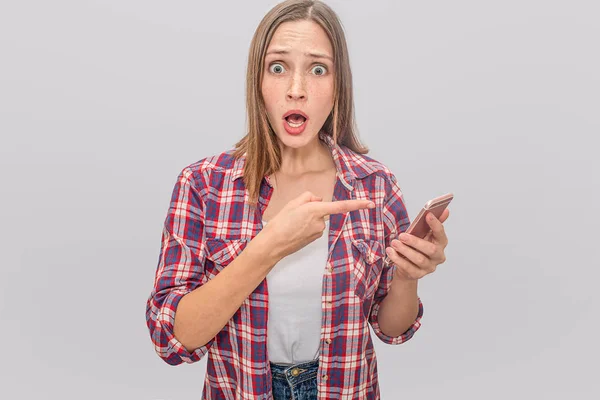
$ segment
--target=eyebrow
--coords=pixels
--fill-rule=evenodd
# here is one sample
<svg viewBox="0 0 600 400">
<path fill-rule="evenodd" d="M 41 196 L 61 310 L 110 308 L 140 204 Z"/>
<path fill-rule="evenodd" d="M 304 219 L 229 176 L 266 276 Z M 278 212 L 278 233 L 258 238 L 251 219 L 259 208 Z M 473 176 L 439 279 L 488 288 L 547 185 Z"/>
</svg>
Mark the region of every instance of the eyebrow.
<svg viewBox="0 0 600 400">
<path fill-rule="evenodd" d="M 309 52 L 304 54 L 306 56 L 314 58 L 324 58 L 329 60 L 333 63 L 333 58 L 327 54 L 314 52 Z M 282 49 L 278 49 L 274 50 L 268 51 L 266 55 L 275 54 L 281 54 L 286 55 L 290 53 L 288 50 Z"/>
</svg>

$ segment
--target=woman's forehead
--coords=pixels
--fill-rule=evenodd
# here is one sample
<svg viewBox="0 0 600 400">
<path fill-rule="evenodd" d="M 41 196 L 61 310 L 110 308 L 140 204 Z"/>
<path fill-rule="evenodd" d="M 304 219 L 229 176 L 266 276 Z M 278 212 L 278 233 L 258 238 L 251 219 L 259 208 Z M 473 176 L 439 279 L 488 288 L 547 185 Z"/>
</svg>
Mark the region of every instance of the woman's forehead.
<svg viewBox="0 0 600 400">
<path fill-rule="evenodd" d="M 293 21 L 282 23 L 276 30 L 270 42 L 267 50 L 267 54 L 272 53 L 283 54 L 296 52 L 298 51 L 315 55 L 330 57 L 334 54 L 331 43 L 326 33 L 321 26 L 313 21 L 304 20 L 302 21 Z"/>
</svg>

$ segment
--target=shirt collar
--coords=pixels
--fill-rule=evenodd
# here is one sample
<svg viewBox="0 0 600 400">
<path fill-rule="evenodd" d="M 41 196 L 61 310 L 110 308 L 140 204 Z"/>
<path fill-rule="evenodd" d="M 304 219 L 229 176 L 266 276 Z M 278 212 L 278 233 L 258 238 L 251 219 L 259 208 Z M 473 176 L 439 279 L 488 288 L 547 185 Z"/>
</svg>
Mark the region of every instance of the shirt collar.
<svg viewBox="0 0 600 400">
<path fill-rule="evenodd" d="M 337 172 L 343 183 L 349 190 L 353 189 L 354 180 L 362 178 L 368 175 L 374 171 L 370 165 L 345 146 L 337 144 L 330 135 L 327 134 L 323 131 L 319 131 L 319 137 L 327 146 L 331 152 L 332 156 Z M 232 180 L 235 180 L 243 175 L 243 171 L 247 153 L 245 153 L 235 161 L 232 168 Z"/>
</svg>

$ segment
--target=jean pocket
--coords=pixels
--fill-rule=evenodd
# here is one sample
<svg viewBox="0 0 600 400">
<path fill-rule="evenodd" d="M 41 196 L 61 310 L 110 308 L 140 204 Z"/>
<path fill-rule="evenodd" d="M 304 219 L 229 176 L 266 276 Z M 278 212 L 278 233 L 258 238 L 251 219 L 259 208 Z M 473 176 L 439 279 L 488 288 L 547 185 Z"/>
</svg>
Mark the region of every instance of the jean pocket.
<svg viewBox="0 0 600 400">
<path fill-rule="evenodd" d="M 352 268 L 352 275 L 354 282 L 354 286 L 355 294 L 362 299 L 367 299 L 371 297 L 376 289 L 378 281 L 378 277 L 381 272 L 384 255 L 383 245 L 378 240 L 352 239 L 353 251 Z"/>
</svg>

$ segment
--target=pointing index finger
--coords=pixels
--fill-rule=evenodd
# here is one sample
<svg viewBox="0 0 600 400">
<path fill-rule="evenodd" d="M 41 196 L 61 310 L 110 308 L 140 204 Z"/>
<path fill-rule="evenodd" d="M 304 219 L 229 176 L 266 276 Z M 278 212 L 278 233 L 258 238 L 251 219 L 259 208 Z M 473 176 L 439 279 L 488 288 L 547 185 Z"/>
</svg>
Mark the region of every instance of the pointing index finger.
<svg viewBox="0 0 600 400">
<path fill-rule="evenodd" d="M 339 201 L 313 203 L 319 217 L 324 217 L 331 214 L 335 214 L 344 213 L 361 209 L 369 208 L 370 209 L 375 207 L 375 203 L 369 200 L 341 200 Z"/>
</svg>

